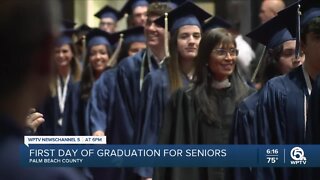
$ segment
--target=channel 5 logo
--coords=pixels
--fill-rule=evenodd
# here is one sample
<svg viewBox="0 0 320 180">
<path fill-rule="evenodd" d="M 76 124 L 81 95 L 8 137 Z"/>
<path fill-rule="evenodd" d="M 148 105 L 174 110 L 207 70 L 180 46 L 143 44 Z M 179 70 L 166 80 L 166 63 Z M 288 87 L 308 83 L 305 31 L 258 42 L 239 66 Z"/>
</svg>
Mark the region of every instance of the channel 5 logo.
<svg viewBox="0 0 320 180">
<path fill-rule="evenodd" d="M 300 163 L 300 165 L 308 163 L 307 162 L 307 160 L 305 156 L 304 155 L 304 150 L 302 148 L 298 147 L 295 147 L 291 149 L 290 154 L 290 155 L 293 160 L 290 161 L 291 164 L 294 164 L 299 165 Z"/>
</svg>

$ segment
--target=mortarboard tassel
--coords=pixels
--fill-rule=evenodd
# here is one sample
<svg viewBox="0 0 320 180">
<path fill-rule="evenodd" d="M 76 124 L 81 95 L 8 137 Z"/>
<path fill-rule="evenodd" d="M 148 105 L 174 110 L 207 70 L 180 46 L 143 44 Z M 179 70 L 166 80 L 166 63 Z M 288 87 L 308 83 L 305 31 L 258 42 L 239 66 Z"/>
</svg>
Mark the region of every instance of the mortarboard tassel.
<svg viewBox="0 0 320 180">
<path fill-rule="evenodd" d="M 262 53 L 263 54 L 259 57 L 259 61 L 257 66 L 252 76 L 251 81 L 251 82 L 255 82 L 256 81 L 256 77 L 261 68 L 262 60 L 266 53 L 267 53 L 266 47 L 265 45 Z"/>
<path fill-rule="evenodd" d="M 84 35 L 81 37 L 82 45 L 82 55 L 81 55 L 83 59 L 85 57 L 87 49 L 86 46 L 86 35 Z"/>
<path fill-rule="evenodd" d="M 165 48 L 164 46 L 165 53 L 165 56 L 168 57 L 170 56 L 169 51 L 169 44 L 168 29 L 168 13 L 165 13 L 165 19 L 164 17 L 165 25 L 164 40 L 165 41 L 164 44 Z"/>
<path fill-rule="evenodd" d="M 107 67 L 114 67 L 117 63 L 121 48 L 122 48 L 122 45 L 124 40 L 123 36 L 125 35 L 122 33 L 121 32 L 120 36 L 116 50 L 115 50 L 110 59 L 107 65 Z"/>
<path fill-rule="evenodd" d="M 131 15 L 130 17 L 128 13 L 125 13 L 123 17 L 123 18 L 125 21 L 127 25 L 127 29 L 131 28 L 133 26 L 132 23 Z"/>
<path fill-rule="evenodd" d="M 301 7 L 299 3 L 298 5 L 297 12 L 297 18 L 296 33 L 296 42 L 295 57 L 296 59 L 299 58 L 300 54 L 300 43 L 301 39 L 300 34 L 300 18 L 301 14 L 300 7 Z"/>
</svg>

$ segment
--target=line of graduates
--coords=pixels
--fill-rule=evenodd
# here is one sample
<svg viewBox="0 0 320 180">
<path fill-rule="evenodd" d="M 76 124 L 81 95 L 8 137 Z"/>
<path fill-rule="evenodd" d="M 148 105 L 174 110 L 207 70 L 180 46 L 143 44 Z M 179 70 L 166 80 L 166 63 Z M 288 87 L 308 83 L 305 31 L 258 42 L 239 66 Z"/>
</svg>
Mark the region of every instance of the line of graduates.
<svg viewBox="0 0 320 180">
<path fill-rule="evenodd" d="M 278 33 L 285 33 L 286 27 L 296 39 L 296 44 L 295 51 L 290 52 L 296 56 L 293 65 L 298 66 L 286 74 L 273 78 L 265 83 L 263 88 L 256 93 L 246 98 L 240 105 L 236 111 L 234 121 L 233 133 L 231 136 L 231 143 L 240 144 L 316 144 L 318 135 L 316 131 L 318 122 L 317 115 L 315 108 L 319 107 L 316 103 L 319 89 L 316 85 L 313 87 L 316 76 L 320 73 L 319 62 L 319 56 L 317 50 L 320 44 L 318 37 L 320 33 L 319 29 L 320 25 L 320 6 L 319 2 L 301 0 L 291 5 L 287 8 L 279 12 L 277 16 L 256 29 L 250 35 L 255 37 L 259 41 L 266 45 L 265 53 L 268 53 L 280 62 L 282 58 L 288 55 L 285 49 L 286 43 L 282 43 L 280 60 L 277 47 L 272 47 L 276 41 L 271 40 L 270 42 L 265 41 L 261 33 L 266 34 L 273 34 L 279 40 Z M 232 179 L 317 179 L 319 175 L 319 168 L 235 168 Z M 279 71 L 269 75 L 270 78 L 277 75 L 285 73 L 285 71 Z M 304 63 L 300 65 L 301 61 L 304 55 Z M 277 69 L 281 70 L 280 63 Z"/>
<path fill-rule="evenodd" d="M 100 28 L 87 29 L 85 35 L 79 35 L 80 48 L 83 53 L 78 56 L 72 37 L 76 32 L 73 23 L 64 22 L 61 36 L 56 43 L 54 69 L 55 76 L 49 84 L 50 94 L 38 109 L 43 115 L 45 121 L 36 132 L 41 135 L 83 135 L 106 136 L 108 144 L 283 144 L 318 143 L 316 126 L 318 117 L 317 110 L 319 99 L 317 91 L 310 92 L 314 83 L 316 89 L 320 88 L 319 81 L 313 83 L 320 68 L 317 61 L 320 31 L 320 5 L 313 0 L 298 1 L 281 12 L 274 18 L 252 31 L 248 36 L 266 46 L 258 67 L 263 88 L 256 92 L 238 71 L 237 58 L 239 52 L 234 34 L 229 31 L 230 25 L 219 17 L 214 17 L 190 1 L 183 2 L 176 7 L 170 3 L 158 2 L 150 3 L 142 0 L 136 1 L 130 0 L 120 13 L 107 5 L 95 15 L 101 19 Z M 189 179 L 315 179 L 317 171 L 293 168 L 235 168 L 229 169 L 204 167 L 194 168 L 160 168 L 144 167 L 142 168 L 95 168 L 83 170 L 88 179 L 170 179 L 174 180 Z M 123 16 L 125 10 L 129 15 L 128 22 L 130 29 L 115 33 L 116 21 Z M 301 12 L 301 24 L 296 22 L 296 14 L 299 7 Z"/>
</svg>

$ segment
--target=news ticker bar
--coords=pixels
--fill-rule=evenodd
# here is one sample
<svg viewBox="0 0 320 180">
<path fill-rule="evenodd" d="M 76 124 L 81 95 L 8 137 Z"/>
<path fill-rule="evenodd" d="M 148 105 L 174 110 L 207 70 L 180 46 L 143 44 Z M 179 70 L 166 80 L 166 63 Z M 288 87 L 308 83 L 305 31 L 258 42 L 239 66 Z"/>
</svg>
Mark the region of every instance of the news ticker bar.
<svg viewBox="0 0 320 180">
<path fill-rule="evenodd" d="M 320 145 L 112 145 L 110 144 L 102 145 L 36 145 L 31 144 L 30 146 L 21 145 L 20 149 L 21 165 L 29 167 L 122 167 L 320 167 Z"/>
</svg>

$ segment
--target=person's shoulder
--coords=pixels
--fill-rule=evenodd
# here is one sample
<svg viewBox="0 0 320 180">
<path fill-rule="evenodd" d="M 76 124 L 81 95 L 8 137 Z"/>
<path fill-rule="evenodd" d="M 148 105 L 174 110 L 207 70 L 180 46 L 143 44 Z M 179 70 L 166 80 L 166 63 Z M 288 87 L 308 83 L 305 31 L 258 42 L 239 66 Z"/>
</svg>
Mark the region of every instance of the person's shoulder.
<svg viewBox="0 0 320 180">
<path fill-rule="evenodd" d="M 264 87 L 263 89 L 269 89 L 277 91 L 282 91 L 286 90 L 286 89 L 285 85 L 288 80 L 289 80 L 287 75 L 280 75 L 282 76 L 278 76 L 273 78 L 268 81 L 267 82 Z"/>
<path fill-rule="evenodd" d="M 134 64 L 139 64 L 141 61 L 144 55 L 146 50 L 141 50 L 143 51 L 140 51 L 137 53 L 135 55 L 124 58 L 117 66 L 121 69 L 122 68 L 126 68 L 132 66 L 136 65 Z"/>
<path fill-rule="evenodd" d="M 287 74 L 275 77 L 269 80 L 266 84 L 264 89 L 267 89 L 279 92 L 283 92 L 288 91 L 288 88 L 293 88 L 295 83 L 293 82 L 298 81 L 299 81 L 303 75 L 302 72 L 302 67 L 300 66 L 291 71 Z"/>
<path fill-rule="evenodd" d="M 254 92 L 244 99 L 243 100 L 239 105 L 238 108 L 240 111 L 245 112 L 249 110 L 254 109 L 254 108 L 256 105 L 258 101 L 259 96 L 259 92 Z"/>
<path fill-rule="evenodd" d="M 6 138 L 1 140 L 0 160 L 3 163 L 7 165 L 3 166 L 0 166 L 0 177 L 4 179 L 27 179 L 40 180 L 44 179 L 49 180 L 61 180 L 86 179 L 82 175 L 72 168 L 32 168 L 22 167 L 20 163 L 21 159 L 21 155 L 19 151 L 22 143 L 17 136 L 6 136 Z"/>
<path fill-rule="evenodd" d="M 157 69 L 148 73 L 145 78 L 146 81 L 152 80 L 153 81 L 162 81 L 160 80 L 164 77 L 162 76 L 166 76 L 166 70 L 165 72 L 164 68 L 160 68 L 158 69 Z"/>
<path fill-rule="evenodd" d="M 111 68 L 106 70 L 102 73 L 97 81 L 98 82 L 102 81 L 102 82 L 111 80 L 115 78 L 116 78 L 117 67 L 113 67 L 115 68 Z"/>
</svg>

